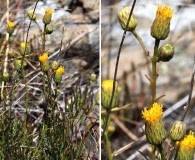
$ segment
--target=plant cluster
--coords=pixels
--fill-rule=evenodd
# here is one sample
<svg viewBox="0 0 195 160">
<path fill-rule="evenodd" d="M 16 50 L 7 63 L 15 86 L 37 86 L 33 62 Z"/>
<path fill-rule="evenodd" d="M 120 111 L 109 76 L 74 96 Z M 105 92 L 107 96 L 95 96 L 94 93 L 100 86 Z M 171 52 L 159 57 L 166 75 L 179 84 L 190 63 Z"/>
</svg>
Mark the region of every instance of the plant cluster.
<svg viewBox="0 0 195 160">
<path fill-rule="evenodd" d="M 90 114 L 96 104 L 94 98 L 93 84 L 97 82 L 96 75 L 91 75 L 91 85 L 87 86 L 83 89 L 79 86 L 71 87 L 70 96 L 65 97 L 63 93 L 63 89 L 60 84 L 64 81 L 63 76 L 65 69 L 57 60 L 50 61 L 48 50 L 46 47 L 47 35 L 53 33 L 53 28 L 51 24 L 52 20 L 53 10 L 47 8 L 42 19 L 43 25 L 43 30 L 37 22 L 36 8 L 37 2 L 34 9 L 28 11 L 28 17 L 30 21 L 26 38 L 26 41 L 19 43 L 19 47 L 17 49 L 18 55 L 11 49 L 12 39 L 15 35 L 15 29 L 16 27 L 14 22 L 9 22 L 7 25 L 7 38 L 6 44 L 2 53 L 2 58 L 0 62 L 2 67 L 1 69 L 2 73 L 0 79 L 1 88 L 0 103 L 1 107 L 0 122 L 0 155 L 1 159 L 84 159 L 97 157 L 98 153 L 98 148 L 96 142 L 98 138 L 93 135 L 96 131 L 93 129 L 97 127 L 96 119 Z M 32 43 L 28 41 L 28 35 L 30 31 L 30 27 L 31 23 L 35 23 L 39 29 L 42 41 L 41 54 L 37 55 L 33 53 L 32 47 Z M 37 96 L 40 101 L 38 104 L 31 91 L 34 89 L 39 92 Z M 35 62 L 36 66 L 35 71 L 31 71 L 29 68 L 30 62 Z M 30 84 L 34 79 L 38 79 L 38 87 L 31 86 Z M 62 104 L 59 104 L 59 95 L 64 98 Z M 90 138 L 93 137 L 95 142 Z"/>
</svg>

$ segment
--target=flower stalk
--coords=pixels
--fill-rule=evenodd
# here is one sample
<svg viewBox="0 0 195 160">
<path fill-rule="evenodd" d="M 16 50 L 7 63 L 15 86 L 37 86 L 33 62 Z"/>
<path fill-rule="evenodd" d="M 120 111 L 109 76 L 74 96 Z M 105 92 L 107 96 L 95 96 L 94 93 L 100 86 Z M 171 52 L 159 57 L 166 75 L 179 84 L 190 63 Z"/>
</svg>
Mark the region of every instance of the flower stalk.
<svg viewBox="0 0 195 160">
<path fill-rule="evenodd" d="M 151 84 L 152 98 L 152 103 L 154 103 L 156 99 L 156 85 L 157 75 L 156 68 L 158 53 L 158 51 L 160 40 L 155 40 L 154 53 L 153 57 L 152 58 L 152 77 Z"/>
</svg>

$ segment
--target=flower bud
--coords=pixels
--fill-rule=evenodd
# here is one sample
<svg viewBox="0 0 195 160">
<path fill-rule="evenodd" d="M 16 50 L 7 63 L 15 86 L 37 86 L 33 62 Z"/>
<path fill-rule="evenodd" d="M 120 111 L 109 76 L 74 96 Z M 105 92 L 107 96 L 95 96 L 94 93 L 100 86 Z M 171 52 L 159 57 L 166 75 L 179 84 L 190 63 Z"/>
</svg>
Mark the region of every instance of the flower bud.
<svg viewBox="0 0 195 160">
<path fill-rule="evenodd" d="M 46 25 L 51 23 L 51 20 L 53 12 L 51 9 L 47 8 L 45 12 L 45 14 L 43 18 L 43 23 L 46 24 Z"/>
<path fill-rule="evenodd" d="M 35 21 L 36 19 L 36 15 L 34 11 L 34 10 L 29 10 L 28 12 L 28 16 L 30 20 Z M 34 12 L 34 15 L 33 13 Z"/>
<path fill-rule="evenodd" d="M 162 45 L 159 49 L 158 56 L 158 61 L 168 62 L 171 58 L 172 60 L 172 58 L 174 54 L 174 47 L 170 44 L 164 44 L 166 45 Z"/>
<path fill-rule="evenodd" d="M 46 27 L 46 32 L 45 30 L 46 34 L 51 34 L 53 31 L 53 27 L 50 25 Z"/>
<path fill-rule="evenodd" d="M 58 84 L 59 83 L 62 81 L 62 75 L 64 72 L 64 67 L 63 66 L 59 66 L 58 69 L 55 70 L 54 81 L 54 82 Z"/>
<path fill-rule="evenodd" d="M 49 53 L 44 52 L 46 53 L 43 53 L 43 54 L 39 56 L 39 60 L 41 64 L 41 70 L 44 72 L 48 71 L 49 69 L 48 54 Z"/>
<path fill-rule="evenodd" d="M 101 102 L 103 107 L 107 109 L 109 108 L 110 103 L 113 89 L 113 85 L 114 81 L 112 80 L 104 80 L 102 83 Z M 111 108 L 113 108 L 117 106 L 118 102 L 119 93 L 118 88 L 118 84 L 115 80 L 115 89 L 113 99 L 111 106 Z"/>
<path fill-rule="evenodd" d="M 186 132 L 186 125 L 181 121 L 176 121 L 172 126 L 170 130 L 170 136 L 173 141 L 180 141 L 185 136 Z"/>
<path fill-rule="evenodd" d="M 157 12 L 156 13 L 156 17 L 151 27 L 151 36 L 158 40 L 163 40 L 167 38 L 170 30 L 170 23 L 173 13 L 173 9 L 172 9 L 167 5 L 163 6 L 159 5 L 158 8 Z"/>
<path fill-rule="evenodd" d="M 21 42 L 20 45 L 20 49 L 19 50 L 21 55 L 23 56 L 29 53 L 29 48 L 26 42 Z"/>
<path fill-rule="evenodd" d="M 91 74 L 90 77 L 90 81 L 95 82 L 97 77 L 96 74 Z"/>
<path fill-rule="evenodd" d="M 3 81 L 7 82 L 8 81 L 10 76 L 8 72 L 4 72 L 3 75 Z"/>
<path fill-rule="evenodd" d="M 90 85 L 93 85 L 96 80 L 97 77 L 96 74 L 91 74 L 90 77 Z"/>
<path fill-rule="evenodd" d="M 57 61 L 53 61 L 51 65 L 52 70 L 56 70 L 59 66 L 59 63 Z"/>
<path fill-rule="evenodd" d="M 9 50 L 9 53 L 8 54 L 10 58 L 14 58 L 15 54 L 16 53 L 12 50 Z"/>
<path fill-rule="evenodd" d="M 106 131 L 108 135 L 109 139 L 111 137 L 115 130 L 115 127 L 113 125 L 109 125 L 107 128 L 107 131 Z"/>
<path fill-rule="evenodd" d="M 128 7 L 126 7 L 122 9 L 118 12 L 118 19 L 121 26 L 124 31 L 126 29 L 126 27 L 130 13 L 130 8 Z M 135 30 L 136 26 L 137 28 L 137 24 L 138 24 L 136 19 L 132 13 L 132 15 L 130 21 L 127 28 L 127 31 L 131 31 Z"/>
<path fill-rule="evenodd" d="M 48 61 L 44 63 L 41 63 L 41 69 L 43 72 L 47 72 L 48 71 L 50 67 Z"/>
<path fill-rule="evenodd" d="M 14 31 L 15 26 L 14 22 L 9 22 L 7 26 L 7 33 L 9 33 L 9 35 L 12 35 Z"/>
<path fill-rule="evenodd" d="M 17 60 L 17 58 L 14 62 L 14 68 L 17 72 L 18 71 L 21 69 L 21 60 Z"/>
</svg>

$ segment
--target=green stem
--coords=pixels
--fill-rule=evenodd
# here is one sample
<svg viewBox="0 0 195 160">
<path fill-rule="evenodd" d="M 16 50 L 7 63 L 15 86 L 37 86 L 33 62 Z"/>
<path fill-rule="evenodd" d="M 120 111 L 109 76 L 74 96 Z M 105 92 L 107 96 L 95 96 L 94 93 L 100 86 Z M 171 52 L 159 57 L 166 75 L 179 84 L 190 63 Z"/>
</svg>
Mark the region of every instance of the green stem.
<svg viewBox="0 0 195 160">
<path fill-rule="evenodd" d="M 156 70 L 156 66 L 158 54 L 158 50 L 160 42 L 160 40 L 155 40 L 154 53 L 153 57 L 152 58 L 152 79 L 151 84 L 152 98 L 152 104 L 155 102 L 156 98 L 156 81 L 157 77 Z"/>
<path fill-rule="evenodd" d="M 45 52 L 45 48 L 46 34 L 46 29 L 47 25 L 45 24 L 44 26 L 43 39 L 42 45 L 43 53 Z"/>
<path fill-rule="evenodd" d="M 107 128 L 105 134 L 106 142 L 106 146 L 108 157 L 109 160 L 113 160 L 112 152 L 111 147 L 110 138 L 108 134 L 108 129 L 107 131 L 109 124 L 110 126 L 111 119 L 110 118 L 110 114 L 108 118 Z"/>
<path fill-rule="evenodd" d="M 166 160 L 166 156 L 164 150 L 162 146 L 162 144 L 161 144 L 157 146 L 161 155 L 161 160 Z"/>
<path fill-rule="evenodd" d="M 106 149 L 107 147 L 108 158 L 109 160 L 113 160 L 111 148 L 110 138 L 109 140 L 108 135 L 109 134 L 105 133 L 106 141 Z"/>
<path fill-rule="evenodd" d="M 58 88 L 58 84 L 56 84 L 55 93 L 53 101 L 51 102 L 52 108 L 52 113 L 51 118 L 54 119 L 54 114 L 57 102 L 57 96 Z"/>
<path fill-rule="evenodd" d="M 138 41 L 145 52 L 146 56 L 149 56 L 149 52 L 145 46 L 142 40 L 135 30 L 132 31 L 132 32 L 135 37 Z"/>
<path fill-rule="evenodd" d="M 157 159 L 155 158 L 155 154 L 156 146 L 152 145 L 152 160 L 153 160 Z"/>
</svg>

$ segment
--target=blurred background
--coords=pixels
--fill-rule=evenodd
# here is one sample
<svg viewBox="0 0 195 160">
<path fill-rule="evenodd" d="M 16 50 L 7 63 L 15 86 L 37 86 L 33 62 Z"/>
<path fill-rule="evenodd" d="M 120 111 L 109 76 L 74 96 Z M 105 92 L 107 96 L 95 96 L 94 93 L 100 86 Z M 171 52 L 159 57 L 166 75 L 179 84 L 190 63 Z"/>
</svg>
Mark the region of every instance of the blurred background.
<svg viewBox="0 0 195 160">
<path fill-rule="evenodd" d="M 175 48 L 175 53 L 173 58 L 168 62 L 161 62 L 157 64 L 157 72 L 159 75 L 157 81 L 157 97 L 164 95 L 166 95 L 158 101 L 164 105 L 164 117 L 163 121 L 167 131 L 175 120 L 180 120 L 185 105 L 186 105 L 190 87 L 190 83 L 193 67 L 195 44 L 195 2 L 192 0 L 172 0 L 168 1 L 160 0 L 138 0 L 136 4 L 133 12 L 138 21 L 138 25 L 136 31 L 149 51 L 151 56 L 153 55 L 154 39 L 150 34 L 150 28 L 154 19 L 155 19 L 157 9 L 159 4 L 163 5 L 167 3 L 174 9 L 174 12 L 170 27 L 170 32 L 168 38 L 160 43 L 160 46 L 166 43 L 171 43 Z M 144 52 L 139 43 L 131 33 L 127 33 L 122 49 L 119 64 L 117 79 L 121 91 L 120 98 L 119 107 L 130 104 L 126 109 L 112 114 L 112 122 L 116 129 L 111 139 L 112 151 L 116 152 L 114 159 L 121 160 L 127 159 L 130 160 L 141 160 L 145 158 L 137 151 L 139 151 L 146 155 L 150 155 L 151 148 L 147 143 L 145 139 L 137 140 L 144 135 L 143 127 L 144 125 L 141 115 L 141 110 L 145 107 L 150 105 L 151 92 L 150 91 L 150 83 L 146 76 L 151 78 L 151 64 L 149 58 L 145 56 Z M 101 13 L 101 70 L 102 80 L 114 78 L 114 73 L 116 61 L 116 58 L 124 30 L 123 32 L 117 18 L 117 12 L 124 7 L 127 6 L 131 7 L 133 0 L 114 0 L 110 1 L 102 0 Z M 188 129 L 195 131 L 195 127 L 194 125 L 195 119 L 194 115 L 195 111 L 195 98 L 193 94 L 191 104 L 194 108 L 187 115 L 185 122 L 187 125 Z M 106 151 L 105 146 L 102 142 L 102 158 L 106 158 Z M 124 149 L 123 147 L 127 145 L 130 145 Z"/>
</svg>

